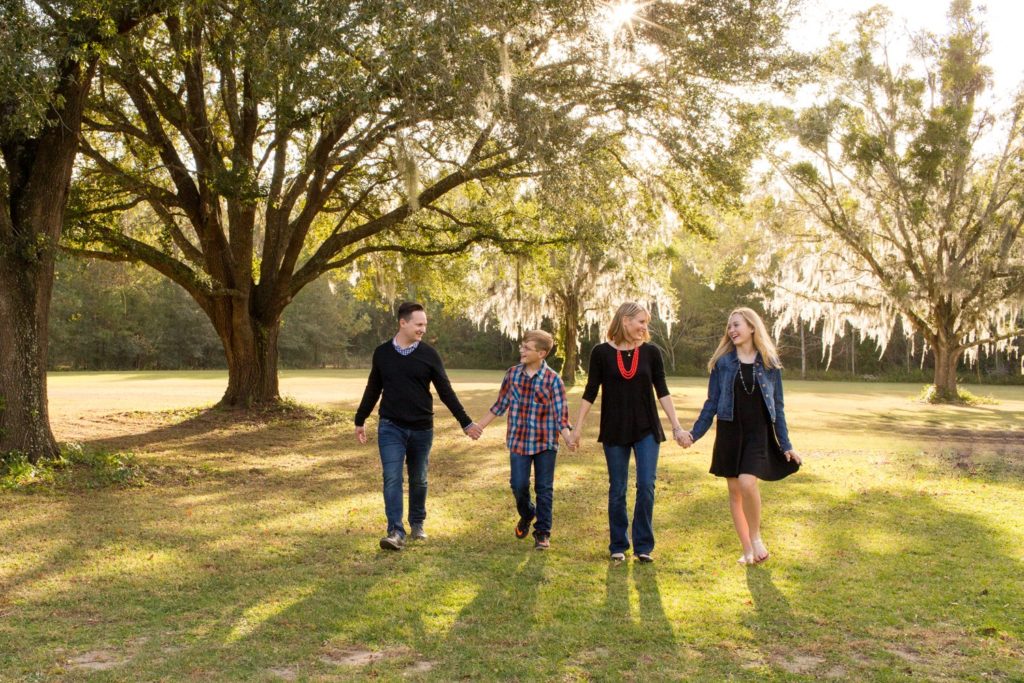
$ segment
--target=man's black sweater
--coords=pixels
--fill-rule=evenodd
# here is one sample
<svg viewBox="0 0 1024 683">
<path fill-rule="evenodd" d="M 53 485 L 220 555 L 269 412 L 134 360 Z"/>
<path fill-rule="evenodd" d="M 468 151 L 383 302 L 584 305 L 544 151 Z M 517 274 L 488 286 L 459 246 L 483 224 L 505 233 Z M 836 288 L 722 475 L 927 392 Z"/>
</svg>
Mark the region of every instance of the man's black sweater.
<svg viewBox="0 0 1024 683">
<path fill-rule="evenodd" d="M 372 359 L 372 367 L 362 400 L 356 412 L 355 425 L 362 426 L 383 393 L 379 412 L 380 416 L 408 429 L 431 429 L 433 425 L 433 401 L 430 391 L 431 381 L 440 398 L 464 429 L 473 422 L 462 406 L 452 388 L 439 355 L 435 349 L 421 341 L 415 350 L 405 357 L 394 349 L 393 340 L 388 340 L 375 349 Z"/>
</svg>

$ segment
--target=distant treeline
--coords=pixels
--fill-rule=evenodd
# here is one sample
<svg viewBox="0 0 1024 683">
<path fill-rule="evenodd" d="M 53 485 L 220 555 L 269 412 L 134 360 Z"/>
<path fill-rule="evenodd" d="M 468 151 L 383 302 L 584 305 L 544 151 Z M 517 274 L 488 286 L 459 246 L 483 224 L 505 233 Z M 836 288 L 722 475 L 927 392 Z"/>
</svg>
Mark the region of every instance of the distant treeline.
<svg viewBox="0 0 1024 683">
<path fill-rule="evenodd" d="M 64 258 L 59 263 L 51 313 L 49 367 L 53 370 L 149 370 L 216 369 L 226 367 L 222 347 L 206 317 L 180 287 L 143 266 Z M 358 300 L 347 282 L 334 283 L 322 278 L 304 289 L 285 311 L 280 340 L 280 359 L 282 368 L 368 367 L 372 348 L 393 334 L 395 324 L 392 309 L 385 302 Z M 786 330 L 777 341 L 789 375 L 821 379 L 871 379 L 930 383 L 931 355 L 926 353 L 922 363 L 920 338 L 912 345 L 898 330 L 882 355 L 873 341 L 861 341 L 853 329 L 832 349 L 831 362 L 814 330 Z M 672 278 L 679 302 L 675 325 L 667 326 L 657 318 L 652 326 L 655 343 L 663 350 L 670 375 L 704 375 L 706 361 L 721 338 L 728 311 L 741 304 L 760 309 L 760 298 L 749 285 L 719 284 L 712 291 L 682 267 Z M 518 361 L 517 342 L 498 332 L 494 324 L 481 329 L 454 310 L 448 310 L 424 297 L 430 319 L 427 339 L 440 350 L 450 368 L 503 369 Z M 961 378 L 967 381 L 1024 384 L 1018 357 L 982 354 L 977 365 L 962 363 Z M 591 348 L 602 339 L 603 330 L 595 326 L 584 333 L 581 357 L 585 366 Z M 561 357 L 557 350 L 550 364 L 560 369 Z"/>
</svg>

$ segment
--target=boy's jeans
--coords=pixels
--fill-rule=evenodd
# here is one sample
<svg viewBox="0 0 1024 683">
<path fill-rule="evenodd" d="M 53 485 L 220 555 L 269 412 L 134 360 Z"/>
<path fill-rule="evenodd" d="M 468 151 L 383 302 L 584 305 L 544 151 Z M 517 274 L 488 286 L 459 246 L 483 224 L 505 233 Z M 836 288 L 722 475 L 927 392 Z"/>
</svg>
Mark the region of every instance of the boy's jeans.
<svg viewBox="0 0 1024 683">
<path fill-rule="evenodd" d="M 510 454 L 511 475 L 510 482 L 519 515 L 524 519 L 536 518 L 534 525 L 534 535 L 550 535 L 552 523 L 553 491 L 553 484 L 556 456 L 556 449 L 548 449 L 532 455 Z M 531 500 L 529 485 L 532 464 L 534 471 L 534 486 L 536 494 L 536 507 Z"/>
<path fill-rule="evenodd" d="M 631 534 L 635 554 L 650 553 L 654 548 L 654 538 L 652 522 L 656 473 L 660 445 L 651 434 L 631 445 L 604 444 L 609 477 L 608 509 L 610 532 L 610 542 L 609 549 L 610 553 L 625 552 L 631 546 L 627 533 L 629 523 L 626 507 L 626 496 L 630 454 L 631 449 L 636 455 L 636 497 Z"/>
<path fill-rule="evenodd" d="M 381 418 L 378 428 L 378 441 L 383 473 L 383 493 L 389 534 L 397 530 L 403 537 L 407 534 L 403 524 L 403 464 L 407 465 L 409 480 L 409 520 L 411 524 L 422 524 L 426 517 L 427 475 L 429 454 L 432 444 L 433 430 L 414 430 L 401 427 L 389 420 Z"/>
</svg>

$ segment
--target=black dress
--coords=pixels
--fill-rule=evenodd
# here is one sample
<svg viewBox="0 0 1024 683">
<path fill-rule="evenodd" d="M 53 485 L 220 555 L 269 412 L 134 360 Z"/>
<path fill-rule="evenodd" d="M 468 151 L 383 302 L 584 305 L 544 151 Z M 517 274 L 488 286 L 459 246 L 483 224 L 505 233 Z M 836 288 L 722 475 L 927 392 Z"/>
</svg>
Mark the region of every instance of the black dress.
<svg viewBox="0 0 1024 683">
<path fill-rule="evenodd" d="M 730 421 L 718 419 L 710 472 L 716 476 L 736 477 L 740 474 L 751 474 L 762 480 L 774 481 L 782 479 L 798 470 L 800 466 L 794 461 L 787 461 L 775 435 L 773 425 L 758 383 L 754 381 L 753 364 L 741 363 L 734 385 L 734 419 Z"/>
</svg>

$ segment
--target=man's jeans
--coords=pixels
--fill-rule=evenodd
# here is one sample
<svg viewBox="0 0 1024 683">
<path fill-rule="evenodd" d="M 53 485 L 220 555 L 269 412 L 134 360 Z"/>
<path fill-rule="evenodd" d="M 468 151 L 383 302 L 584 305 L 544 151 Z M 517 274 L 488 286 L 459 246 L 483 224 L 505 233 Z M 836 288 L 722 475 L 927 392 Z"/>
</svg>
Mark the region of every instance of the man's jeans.
<svg viewBox="0 0 1024 683">
<path fill-rule="evenodd" d="M 631 449 L 635 454 L 637 474 L 636 479 L 636 497 L 631 534 L 635 553 L 650 553 L 655 547 L 652 522 L 656 473 L 660 445 L 651 434 L 631 445 L 603 444 L 609 473 L 609 485 L 608 508 L 610 532 L 610 542 L 609 549 L 611 553 L 624 552 L 631 546 L 627 533 L 629 523 L 626 507 L 626 494 Z"/>
<path fill-rule="evenodd" d="M 511 475 L 510 482 L 519 515 L 523 518 L 530 519 L 535 517 L 534 535 L 550 535 L 552 523 L 553 491 L 553 483 L 556 455 L 556 450 L 549 449 L 532 455 L 510 454 Z M 534 486 L 536 494 L 536 507 L 531 499 L 529 486 L 530 482 L 531 464 L 534 470 Z"/>
<path fill-rule="evenodd" d="M 403 464 L 407 464 L 409 480 L 409 523 L 422 524 L 426 517 L 427 475 L 429 454 L 432 444 L 433 430 L 416 430 L 403 428 L 389 420 L 381 418 L 378 427 L 378 441 L 383 473 L 383 491 L 388 528 L 388 534 L 397 530 L 403 537 L 407 534 L 403 524 Z"/>
</svg>

